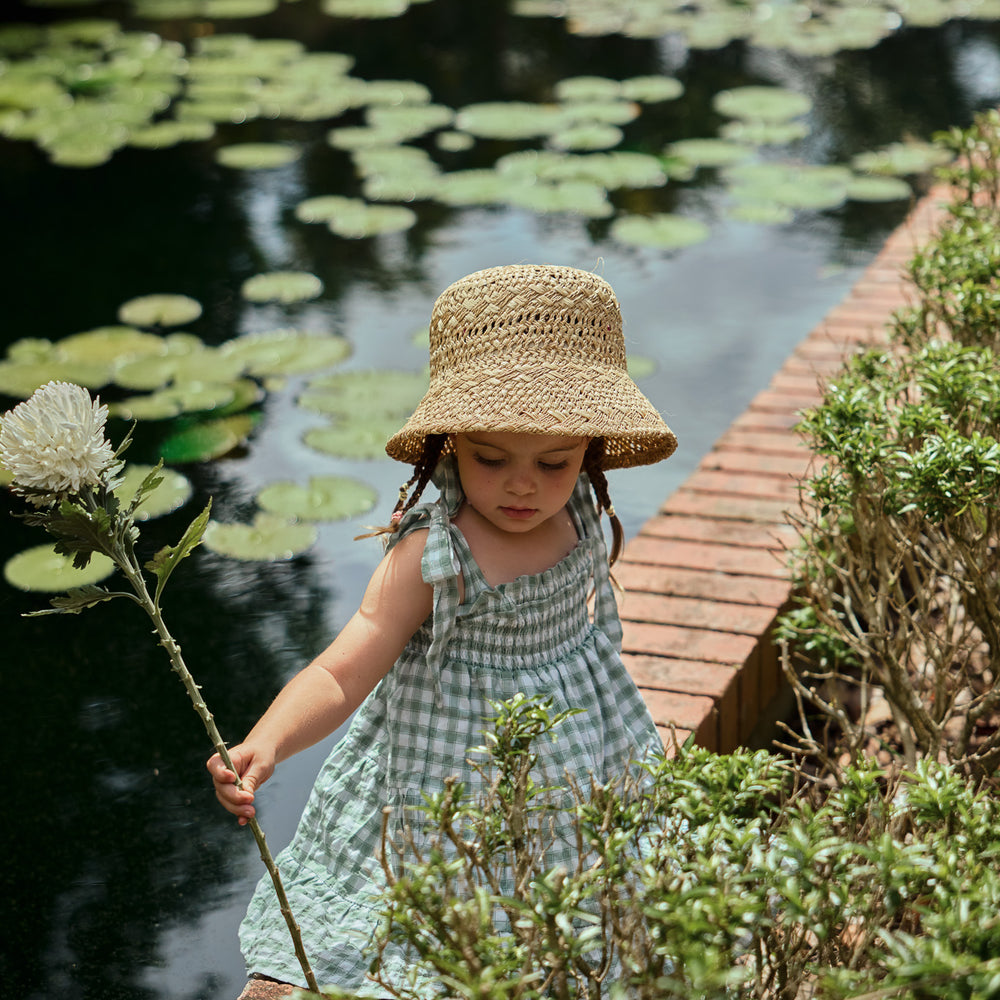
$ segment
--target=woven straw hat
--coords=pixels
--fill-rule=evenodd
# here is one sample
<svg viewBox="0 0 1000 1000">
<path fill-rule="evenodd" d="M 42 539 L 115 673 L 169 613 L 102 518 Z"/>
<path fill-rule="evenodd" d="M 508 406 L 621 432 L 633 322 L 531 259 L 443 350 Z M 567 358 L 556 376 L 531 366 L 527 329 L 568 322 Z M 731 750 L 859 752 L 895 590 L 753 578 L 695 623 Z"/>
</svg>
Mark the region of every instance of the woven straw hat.
<svg viewBox="0 0 1000 1000">
<path fill-rule="evenodd" d="M 542 433 L 605 438 L 604 469 L 653 463 L 673 453 L 677 438 L 628 375 L 619 305 L 610 285 L 595 274 L 571 268 L 545 265 L 509 265 L 480 271 L 460 279 L 442 292 L 434 305 L 430 327 L 430 388 L 408 421 L 386 444 L 389 456 L 412 465 L 419 461 L 426 434 L 481 432 Z"/>
</svg>

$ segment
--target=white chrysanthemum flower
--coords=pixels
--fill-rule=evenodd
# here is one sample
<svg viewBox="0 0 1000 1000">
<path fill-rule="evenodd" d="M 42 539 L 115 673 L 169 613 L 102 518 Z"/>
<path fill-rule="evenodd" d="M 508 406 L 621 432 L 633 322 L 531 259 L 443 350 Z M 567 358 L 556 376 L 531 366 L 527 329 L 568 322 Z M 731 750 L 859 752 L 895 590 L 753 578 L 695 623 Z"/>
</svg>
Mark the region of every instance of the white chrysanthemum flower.
<svg viewBox="0 0 1000 1000">
<path fill-rule="evenodd" d="M 108 410 L 83 387 L 63 382 L 51 381 L 35 391 L 33 395 L 0 418 L 0 461 L 13 475 L 15 486 L 45 491 L 55 495 L 76 495 L 85 487 L 100 485 L 108 468 L 114 463 L 114 450 L 104 433 Z"/>
</svg>

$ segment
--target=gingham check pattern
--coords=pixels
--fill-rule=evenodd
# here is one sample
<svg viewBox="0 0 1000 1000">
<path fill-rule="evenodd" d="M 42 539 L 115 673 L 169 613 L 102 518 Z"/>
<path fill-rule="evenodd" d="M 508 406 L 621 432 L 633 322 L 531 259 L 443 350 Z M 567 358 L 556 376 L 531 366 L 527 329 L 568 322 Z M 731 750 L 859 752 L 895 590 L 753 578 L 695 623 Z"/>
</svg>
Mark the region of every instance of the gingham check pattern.
<svg viewBox="0 0 1000 1000">
<path fill-rule="evenodd" d="M 295 837 L 276 860 L 318 981 L 379 996 L 378 987 L 364 983 L 379 913 L 373 897 L 385 883 L 376 861 L 383 806 L 392 806 L 394 822 L 420 823 L 407 807 L 421 804 L 421 791 L 439 791 L 447 776 L 456 775 L 474 791 L 483 781 L 468 759 L 467 750 L 481 744 L 493 701 L 509 699 L 519 692 L 553 699 L 552 711 L 583 709 L 560 725 L 556 741 L 540 741 L 538 783 L 564 784 L 567 771 L 586 787 L 592 775 L 603 781 L 618 775 L 627 759 L 662 749 L 655 727 L 619 656 L 621 629 L 608 572 L 605 544 L 587 478 L 582 475 L 569 506 L 581 541 L 563 561 L 546 572 L 491 589 L 472 559 L 461 533 L 449 523 L 462 498 L 453 461 L 448 459 L 434 478 L 442 494 L 436 502 L 415 507 L 403 520 L 396 538 L 416 529 L 428 529 L 422 565 L 423 577 L 434 586 L 434 610 L 393 668 L 361 707 L 350 729 L 321 770 Z M 268 876 L 258 886 L 240 931 L 247 969 L 294 982 L 302 978 Z M 573 866 L 572 843 L 556 843 L 546 855 L 547 864 Z M 595 586 L 594 623 L 588 617 L 587 594 Z M 459 603 L 459 574 L 465 583 L 465 602 Z M 401 971 L 408 967 L 404 956 L 395 955 Z"/>
</svg>

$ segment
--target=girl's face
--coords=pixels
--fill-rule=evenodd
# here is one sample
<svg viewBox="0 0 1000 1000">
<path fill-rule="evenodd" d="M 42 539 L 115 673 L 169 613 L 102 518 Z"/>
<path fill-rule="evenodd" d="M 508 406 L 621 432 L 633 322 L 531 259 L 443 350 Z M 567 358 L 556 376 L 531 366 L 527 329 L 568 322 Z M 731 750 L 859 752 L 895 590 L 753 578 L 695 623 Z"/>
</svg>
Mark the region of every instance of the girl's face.
<svg viewBox="0 0 1000 1000">
<path fill-rule="evenodd" d="M 494 526 L 506 532 L 527 534 L 563 510 L 572 494 L 581 469 L 589 439 L 582 437 L 491 432 L 456 433 L 452 438 L 461 484 L 469 505 Z"/>
</svg>

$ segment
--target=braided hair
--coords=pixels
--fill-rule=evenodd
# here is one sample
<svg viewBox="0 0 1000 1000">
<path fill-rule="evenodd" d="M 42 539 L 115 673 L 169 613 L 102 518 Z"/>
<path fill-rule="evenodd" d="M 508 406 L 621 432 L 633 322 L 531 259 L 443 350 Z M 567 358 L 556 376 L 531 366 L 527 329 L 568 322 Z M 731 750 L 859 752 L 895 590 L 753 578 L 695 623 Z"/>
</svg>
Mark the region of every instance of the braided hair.
<svg viewBox="0 0 1000 1000">
<path fill-rule="evenodd" d="M 603 470 L 603 460 L 605 452 L 605 438 L 592 438 L 584 454 L 583 467 L 591 482 L 598 505 L 598 514 L 603 512 L 607 513 L 612 529 L 612 546 L 609 558 L 609 565 L 613 565 L 619 557 L 624 547 L 624 530 L 620 520 L 615 512 L 610 498 L 607 480 Z"/>
</svg>

